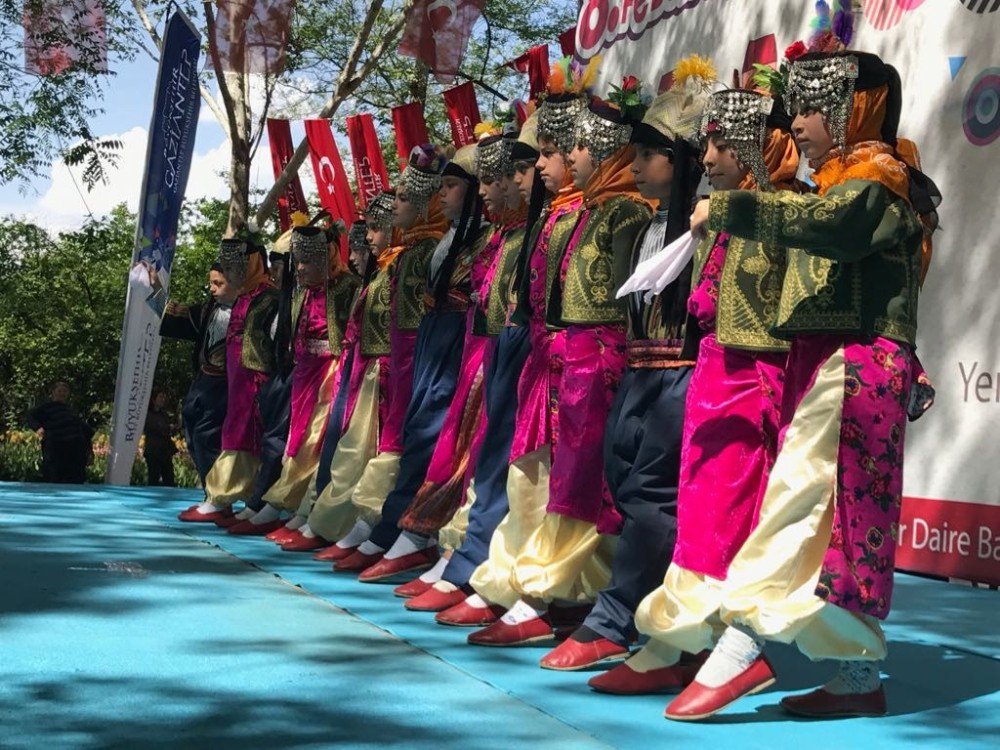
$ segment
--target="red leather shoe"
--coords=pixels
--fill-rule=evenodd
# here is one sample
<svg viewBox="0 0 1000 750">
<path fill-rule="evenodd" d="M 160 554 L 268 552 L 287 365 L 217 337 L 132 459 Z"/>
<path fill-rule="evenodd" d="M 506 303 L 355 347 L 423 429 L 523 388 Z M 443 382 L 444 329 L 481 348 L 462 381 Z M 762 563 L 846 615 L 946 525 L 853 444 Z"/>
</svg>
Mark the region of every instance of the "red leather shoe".
<svg viewBox="0 0 1000 750">
<path fill-rule="evenodd" d="M 227 529 L 227 533 L 232 535 L 253 536 L 263 536 L 281 527 L 283 521 L 277 520 L 257 525 L 253 524 L 250 520 L 245 520 Z"/>
<path fill-rule="evenodd" d="M 496 647 L 504 647 L 525 645 L 538 642 L 550 640 L 555 636 L 552 626 L 543 617 L 536 617 L 513 626 L 498 620 L 485 628 L 469 635 L 467 640 L 469 644 Z"/>
<path fill-rule="evenodd" d="M 584 643 L 569 637 L 540 660 L 540 666 L 545 669 L 564 671 L 572 671 L 584 669 L 604 662 L 622 660 L 630 654 L 629 649 L 604 638 Z"/>
<path fill-rule="evenodd" d="M 319 536 L 307 537 L 298 532 L 294 537 L 281 544 L 282 550 L 288 552 L 308 552 L 327 547 L 330 543 Z"/>
<path fill-rule="evenodd" d="M 422 581 L 419 577 L 400 585 L 393 589 L 394 596 L 407 599 L 419 596 L 429 590 L 434 584 Z"/>
<path fill-rule="evenodd" d="M 214 522 L 216 526 L 225 529 L 227 529 L 239 523 L 243 520 L 237 514 L 233 513 L 233 514 L 219 518 Z"/>
<path fill-rule="evenodd" d="M 494 605 L 486 607 L 472 607 L 464 598 L 461 602 L 437 614 L 435 620 L 438 624 L 457 627 L 482 627 L 496 622 L 505 612 L 504 608 Z"/>
<path fill-rule="evenodd" d="M 348 556 L 337 561 L 332 569 L 337 572 L 359 572 L 365 570 L 383 558 L 384 553 L 380 552 L 371 554 L 365 554 L 355 549 Z"/>
<path fill-rule="evenodd" d="M 178 519 L 183 522 L 194 523 L 213 523 L 217 520 L 230 517 L 234 515 L 231 507 L 220 508 L 220 510 L 205 514 L 197 512 L 198 505 L 194 505 L 178 514 Z"/>
<path fill-rule="evenodd" d="M 835 695 L 821 688 L 805 694 L 788 696 L 779 701 L 782 708 L 794 715 L 810 718 L 875 717 L 886 716 L 887 707 L 884 689 L 881 684 L 877 690 L 861 694 Z"/>
<path fill-rule="evenodd" d="M 468 595 L 462 588 L 451 592 L 443 592 L 431 587 L 426 592 L 408 600 L 403 606 L 407 609 L 412 611 L 435 612 L 442 612 L 464 602 Z"/>
<path fill-rule="evenodd" d="M 273 531 L 266 535 L 265 539 L 281 544 L 294 538 L 300 534 L 298 530 L 289 529 L 286 524 Z"/>
<path fill-rule="evenodd" d="M 697 669 L 680 664 L 639 672 L 632 669 L 626 662 L 590 679 L 587 684 L 596 692 L 618 695 L 631 695 L 669 693 L 678 692 L 693 681 Z"/>
<path fill-rule="evenodd" d="M 335 544 L 313 555 L 313 559 L 326 562 L 335 562 L 350 556 L 358 547 L 340 547 Z"/>
<path fill-rule="evenodd" d="M 376 583 L 406 573 L 428 569 L 436 563 L 439 557 L 437 547 L 431 547 L 393 559 L 383 558 L 372 566 L 362 572 L 359 576 L 359 581 L 366 583 Z"/>
<path fill-rule="evenodd" d="M 761 654 L 748 668 L 720 687 L 710 688 L 696 681 L 691 682 L 670 704 L 665 711 L 665 718 L 681 721 L 695 721 L 710 717 L 727 707 L 742 697 L 756 693 L 775 683 L 775 675 L 773 669 L 765 657 Z"/>
</svg>

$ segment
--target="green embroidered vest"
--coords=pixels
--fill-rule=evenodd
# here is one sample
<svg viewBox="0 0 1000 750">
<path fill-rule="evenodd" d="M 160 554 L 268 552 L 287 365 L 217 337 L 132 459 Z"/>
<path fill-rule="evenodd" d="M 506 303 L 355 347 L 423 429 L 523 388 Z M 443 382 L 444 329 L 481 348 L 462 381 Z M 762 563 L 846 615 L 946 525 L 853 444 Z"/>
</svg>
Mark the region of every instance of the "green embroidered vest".
<svg viewBox="0 0 1000 750">
<path fill-rule="evenodd" d="M 473 330 L 476 335 L 496 336 L 500 334 L 507 320 L 511 281 L 515 271 L 526 231 L 524 225 L 505 232 L 501 247 L 497 250 L 496 271 L 489 289 L 485 304 L 477 307 Z"/>
<path fill-rule="evenodd" d="M 771 330 L 777 322 L 779 305 L 786 268 L 786 252 L 784 248 L 732 236 L 729 241 L 721 276 L 716 323 L 716 339 L 724 346 L 750 350 L 771 351 L 784 351 L 788 349 L 788 342 L 773 336 Z"/>
<path fill-rule="evenodd" d="M 825 196 L 784 192 L 770 194 L 736 191 L 712 195 L 709 228 L 790 249 L 773 334 L 788 339 L 800 334 L 837 333 L 867 337 L 877 334 L 913 345 L 916 332 L 922 226 L 909 205 L 878 182 L 851 180 L 830 189 Z"/>
<path fill-rule="evenodd" d="M 279 304 L 279 293 L 275 288 L 267 287 L 252 300 L 246 314 L 241 353 L 241 365 L 249 370 L 270 374 L 276 369 L 277 364 L 273 339 L 271 335 L 271 326 Z"/>
<path fill-rule="evenodd" d="M 417 330 L 425 312 L 424 292 L 430 261 L 437 244 L 437 240 L 429 238 L 419 242 L 402 252 L 392 265 L 394 271 L 396 291 L 394 303 L 396 327 L 400 330 Z"/>
<path fill-rule="evenodd" d="M 361 336 L 360 347 L 362 356 L 368 357 L 387 356 L 390 352 L 391 300 L 391 274 L 392 266 L 383 270 L 379 270 L 368 285 L 361 322 Z"/>
<path fill-rule="evenodd" d="M 549 320 L 551 325 L 562 326 L 573 324 L 593 325 L 608 324 L 624 324 L 626 315 L 625 301 L 616 299 L 617 290 L 629 276 L 632 249 L 638 235 L 650 219 L 651 211 L 647 206 L 625 196 L 616 196 L 589 212 L 575 245 L 567 250 L 572 254 L 568 261 L 566 276 L 561 286 L 557 283 L 553 291 L 559 292 L 550 299 Z M 562 260 L 561 256 L 555 270 L 558 275 Z"/>
</svg>

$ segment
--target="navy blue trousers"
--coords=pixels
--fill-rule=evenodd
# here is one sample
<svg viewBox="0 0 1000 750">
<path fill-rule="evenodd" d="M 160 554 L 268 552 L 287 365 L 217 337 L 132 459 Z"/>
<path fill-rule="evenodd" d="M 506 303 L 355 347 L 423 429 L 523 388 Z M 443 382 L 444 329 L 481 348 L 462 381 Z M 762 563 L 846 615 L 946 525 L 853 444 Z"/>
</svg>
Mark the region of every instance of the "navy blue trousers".
<svg viewBox="0 0 1000 750">
<path fill-rule="evenodd" d="M 198 373 L 185 396 L 182 407 L 182 414 L 185 436 L 189 451 L 203 486 L 208 473 L 221 451 L 221 440 L 222 426 L 226 412 L 228 395 L 226 375 L 216 376 Z"/>
<path fill-rule="evenodd" d="M 684 408 L 692 367 L 671 369 L 628 369 L 623 377 L 609 416 L 604 440 L 604 459 L 607 482 L 624 522 L 614 559 L 610 584 L 599 593 L 596 604 L 583 624 L 618 645 L 627 645 L 635 635 L 634 614 L 641 600 L 661 584 L 673 553 L 677 532 L 676 513 Z"/>
<path fill-rule="evenodd" d="M 474 480 L 476 499 L 470 511 L 467 534 L 461 547 L 454 552 L 442 576 L 444 580 L 460 587 L 467 585 L 475 569 L 487 559 L 490 541 L 496 528 L 508 511 L 507 479 L 510 453 L 514 432 L 517 401 L 517 385 L 530 347 L 529 328 L 517 326 L 504 328 L 500 335 L 491 367 L 485 378 L 487 429 L 475 469 Z"/>
<path fill-rule="evenodd" d="M 261 464 L 255 481 L 253 495 L 246 501 L 247 507 L 259 512 L 265 505 L 263 496 L 279 478 L 281 474 L 283 456 L 290 427 L 291 373 L 286 374 L 276 373 L 263 385 L 258 396 L 264 430 L 260 454 Z"/>
<path fill-rule="evenodd" d="M 404 424 L 403 435 L 403 450 L 396 484 L 384 503 L 380 520 L 369 536 L 370 541 L 384 549 L 390 548 L 400 534 L 398 524 L 423 482 L 449 406 L 454 396 L 462 357 L 466 320 L 465 311 L 448 311 L 440 312 L 432 310 L 425 315 L 418 330 L 414 358 L 413 389 Z"/>
</svg>

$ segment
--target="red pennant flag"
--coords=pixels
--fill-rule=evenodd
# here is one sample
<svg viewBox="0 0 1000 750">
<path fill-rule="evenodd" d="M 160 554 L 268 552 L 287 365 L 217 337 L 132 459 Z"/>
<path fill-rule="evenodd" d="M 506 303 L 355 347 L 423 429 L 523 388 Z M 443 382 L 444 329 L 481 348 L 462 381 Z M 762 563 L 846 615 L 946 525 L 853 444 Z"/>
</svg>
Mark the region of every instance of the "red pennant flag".
<svg viewBox="0 0 1000 750">
<path fill-rule="evenodd" d="M 577 27 L 575 26 L 560 34 L 558 38 L 563 56 L 574 56 L 576 52 L 576 35 Z"/>
<path fill-rule="evenodd" d="M 285 51 L 289 36 L 295 0 L 216 0 L 217 12 L 211 41 L 223 71 L 277 75 L 285 68 Z"/>
<path fill-rule="evenodd" d="M 429 143 L 429 138 L 424 117 L 423 106 L 420 102 L 412 102 L 392 108 L 392 116 L 394 129 L 396 137 L 397 153 L 403 166 L 408 162 L 410 152 L 415 147 Z"/>
<path fill-rule="evenodd" d="M 481 15 L 486 0 L 415 0 L 409 15 L 398 50 L 401 55 L 418 58 L 429 67 L 441 84 L 448 84 L 452 82 L 460 67 L 474 25 Z"/>
<path fill-rule="evenodd" d="M 540 45 L 530 49 L 526 52 L 505 65 L 521 73 L 527 73 L 529 77 L 529 99 L 536 99 L 538 95 L 546 89 L 550 70 L 548 45 Z"/>
<path fill-rule="evenodd" d="M 741 73 L 741 84 L 744 88 L 749 85 L 755 71 L 754 64 L 761 64 L 776 67 L 778 62 L 775 35 L 770 34 L 759 38 L 751 40 L 748 44 Z"/>
<path fill-rule="evenodd" d="M 348 138 L 351 148 L 360 205 L 362 211 L 366 208 L 370 199 L 390 186 L 389 180 L 380 144 L 374 128 L 372 116 L 368 114 L 349 116 L 346 120 Z"/>
<path fill-rule="evenodd" d="M 101 0 L 26 0 L 23 13 L 25 66 L 26 72 L 38 75 L 56 75 L 77 67 L 85 67 L 94 72 L 107 72 L 107 43 L 105 31 L 105 13 Z"/>
<path fill-rule="evenodd" d="M 267 129 L 274 175 L 276 179 L 283 171 L 286 165 L 291 161 L 294 152 L 289 121 L 267 118 Z M 279 222 L 282 231 L 287 231 L 291 226 L 291 213 L 300 212 L 308 215 L 308 207 L 298 174 L 295 174 L 288 183 L 284 192 L 278 199 Z"/>
<path fill-rule="evenodd" d="M 348 228 L 353 224 L 357 211 L 351 190 L 328 119 L 305 120 L 305 128 L 321 204 L 330 214 L 334 220 L 342 220 Z M 342 258 L 347 261 L 347 239 L 345 233 L 341 238 L 341 250 Z"/>
<path fill-rule="evenodd" d="M 474 128 L 481 120 L 474 87 L 470 81 L 457 87 L 444 91 L 443 95 L 445 102 L 452 133 L 453 143 L 457 148 L 475 142 Z"/>
</svg>

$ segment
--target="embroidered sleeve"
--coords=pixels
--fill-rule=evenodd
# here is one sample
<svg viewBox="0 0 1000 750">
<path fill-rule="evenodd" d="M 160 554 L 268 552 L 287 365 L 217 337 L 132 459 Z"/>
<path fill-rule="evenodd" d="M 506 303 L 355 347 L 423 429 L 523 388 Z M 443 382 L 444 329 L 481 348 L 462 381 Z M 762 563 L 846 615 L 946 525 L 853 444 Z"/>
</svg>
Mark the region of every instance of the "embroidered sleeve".
<svg viewBox="0 0 1000 750">
<path fill-rule="evenodd" d="M 851 180 L 832 188 L 823 196 L 789 192 L 767 193 L 751 191 L 729 191 L 712 194 L 708 229 L 722 231 L 769 245 L 800 248 L 809 254 L 841 262 L 857 261 L 879 250 L 876 235 L 890 235 L 898 243 L 898 219 L 890 209 L 894 196 L 880 183 L 861 180 Z"/>
</svg>

